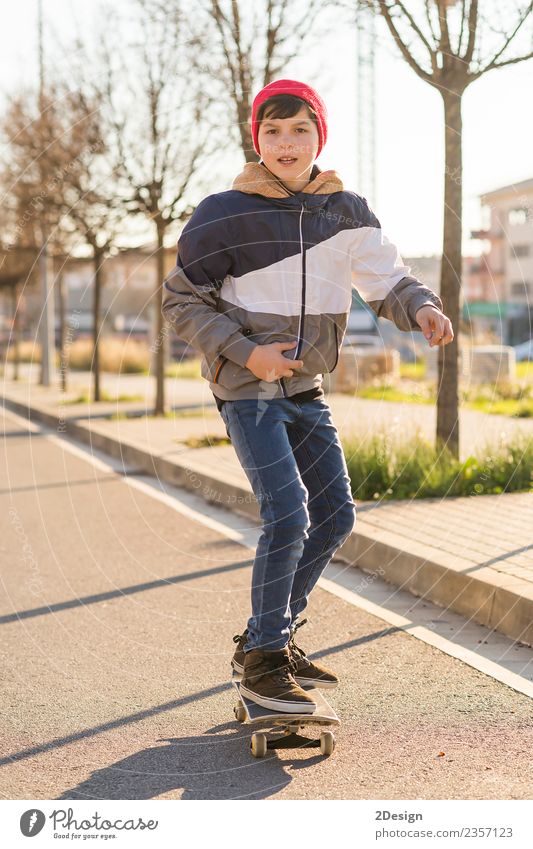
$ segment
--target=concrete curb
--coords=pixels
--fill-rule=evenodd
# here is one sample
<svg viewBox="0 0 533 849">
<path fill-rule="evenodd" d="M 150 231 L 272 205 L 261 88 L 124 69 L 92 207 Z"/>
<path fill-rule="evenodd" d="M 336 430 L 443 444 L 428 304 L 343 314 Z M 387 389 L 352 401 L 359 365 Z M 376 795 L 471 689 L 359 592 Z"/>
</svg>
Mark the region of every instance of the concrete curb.
<svg viewBox="0 0 533 849">
<path fill-rule="evenodd" d="M 528 582 L 505 575 L 489 567 L 478 567 L 473 575 L 465 572 L 464 561 L 426 545 L 365 524 L 359 511 L 355 531 L 338 552 L 336 557 L 372 576 L 379 576 L 394 586 L 409 590 L 414 595 L 431 601 L 533 647 L 533 589 Z M 190 455 L 184 460 L 182 455 L 169 458 L 168 453 L 150 451 L 131 440 L 117 439 L 109 435 L 95 422 L 84 424 L 77 420 L 61 419 L 52 409 L 37 405 L 31 406 L 3 395 L 3 403 L 6 408 L 32 421 L 41 423 L 122 461 L 125 466 L 201 495 L 206 501 L 232 510 L 260 523 L 258 503 L 251 489 L 243 486 L 241 479 L 232 480 L 230 474 L 214 474 Z"/>
</svg>

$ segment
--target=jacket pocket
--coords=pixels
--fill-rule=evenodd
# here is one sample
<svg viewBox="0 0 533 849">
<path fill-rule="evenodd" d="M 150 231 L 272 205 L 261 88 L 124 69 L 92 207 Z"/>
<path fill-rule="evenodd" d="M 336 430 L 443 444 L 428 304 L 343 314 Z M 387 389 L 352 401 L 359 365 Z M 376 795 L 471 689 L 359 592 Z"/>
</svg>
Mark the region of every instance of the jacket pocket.
<svg viewBox="0 0 533 849">
<path fill-rule="evenodd" d="M 201 360 L 201 376 L 213 384 L 220 385 L 229 390 L 237 390 L 242 386 L 259 380 L 249 369 L 234 362 L 224 355 L 219 354 L 210 365 L 204 355 Z M 247 328 L 243 328 L 242 332 L 245 336 L 249 336 L 253 332 Z"/>
<path fill-rule="evenodd" d="M 245 385 L 260 381 L 250 370 L 237 364 L 226 358 L 222 358 L 223 362 L 219 366 L 213 379 L 213 383 L 218 384 L 231 391 L 237 390 Z"/>
<path fill-rule="evenodd" d="M 201 375 L 211 383 L 220 385 L 230 389 L 236 388 L 243 384 L 256 379 L 250 370 L 240 366 L 223 355 L 219 355 L 210 367 L 204 356 L 201 362 Z"/>
<path fill-rule="evenodd" d="M 343 342 L 348 322 L 348 314 L 339 314 L 335 317 L 330 318 L 329 322 L 332 327 L 333 333 L 333 338 L 330 344 L 331 350 L 331 359 L 328 359 L 328 373 L 330 373 L 336 368 Z"/>
<path fill-rule="evenodd" d="M 201 365 L 200 369 L 202 377 L 211 382 L 213 382 L 216 375 L 223 365 L 226 358 L 222 356 L 217 357 L 211 366 L 204 354 L 201 360 Z"/>
<path fill-rule="evenodd" d="M 332 372 L 335 368 L 338 362 L 339 353 L 340 347 L 338 341 L 338 330 L 337 325 L 335 321 L 333 321 L 334 335 L 334 352 L 335 358 L 332 366 L 328 368 L 328 373 Z"/>
<path fill-rule="evenodd" d="M 218 360 L 214 374 L 213 379 L 213 383 L 220 383 L 220 376 L 223 369 L 229 362 L 227 358 L 221 355 Z"/>
<path fill-rule="evenodd" d="M 333 371 L 337 364 L 342 333 L 335 319 L 329 315 L 323 314 L 320 318 L 320 322 L 312 336 L 303 347 L 301 359 L 305 362 L 300 372 L 309 375 L 323 374 Z"/>
</svg>

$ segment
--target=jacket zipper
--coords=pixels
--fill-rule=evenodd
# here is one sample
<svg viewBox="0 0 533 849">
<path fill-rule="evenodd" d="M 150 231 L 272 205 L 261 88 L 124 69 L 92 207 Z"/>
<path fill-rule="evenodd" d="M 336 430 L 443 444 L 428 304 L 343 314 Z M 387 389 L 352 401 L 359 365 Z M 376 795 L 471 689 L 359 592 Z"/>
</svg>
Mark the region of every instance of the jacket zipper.
<svg viewBox="0 0 533 849">
<path fill-rule="evenodd" d="M 229 359 L 223 355 L 220 356 L 221 361 L 217 367 L 213 380 L 213 384 L 218 382 L 220 373 L 222 369 Z M 243 333 L 246 337 L 252 332 L 250 328 L 243 328 Z"/>
<path fill-rule="evenodd" d="M 305 208 L 305 203 L 302 203 L 299 225 L 300 229 L 300 242 L 302 261 L 302 298 L 300 320 L 298 333 L 299 337 L 298 343 L 294 359 L 298 359 L 300 352 L 303 339 L 305 312 L 306 282 L 306 261 L 305 250 L 303 240 L 303 215 Z"/>
<path fill-rule="evenodd" d="M 302 261 L 302 285 L 301 308 L 300 318 L 298 332 L 298 342 L 296 351 L 293 358 L 295 360 L 299 358 L 303 337 L 305 314 L 306 280 L 306 264 L 305 251 L 303 239 L 303 214 L 306 208 L 305 203 L 302 203 L 300 214 L 299 223 L 300 245 Z M 283 378 L 280 378 L 278 382 L 282 390 L 284 396 L 288 398 Z"/>
<path fill-rule="evenodd" d="M 333 367 L 329 370 L 330 374 L 336 367 L 338 361 L 339 353 L 338 341 L 337 328 L 336 322 L 334 322 L 335 347 L 336 351 L 336 356 L 335 361 Z"/>
</svg>

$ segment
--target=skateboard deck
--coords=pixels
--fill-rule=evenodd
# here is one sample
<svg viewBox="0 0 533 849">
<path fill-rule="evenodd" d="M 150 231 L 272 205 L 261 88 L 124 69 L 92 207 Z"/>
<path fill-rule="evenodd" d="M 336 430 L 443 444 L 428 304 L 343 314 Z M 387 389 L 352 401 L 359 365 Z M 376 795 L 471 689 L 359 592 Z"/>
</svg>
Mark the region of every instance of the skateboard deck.
<svg viewBox="0 0 533 849">
<path fill-rule="evenodd" d="M 252 753 L 255 757 L 263 757 L 268 749 L 304 747 L 320 747 L 323 754 L 332 754 L 336 739 L 330 731 L 322 733 L 320 739 L 307 738 L 297 733 L 299 729 L 308 726 L 317 726 L 340 725 L 340 720 L 332 706 L 328 703 L 321 690 L 312 686 L 304 686 L 303 689 L 310 692 L 317 706 L 313 713 L 289 713 L 266 708 L 252 701 L 240 692 L 240 681 L 243 676 L 233 671 L 231 679 L 239 698 L 239 703 L 233 710 L 238 721 L 248 724 L 264 724 L 268 728 L 284 732 L 282 736 L 271 739 L 267 739 L 265 734 L 256 733 L 252 735 L 251 743 Z"/>
</svg>

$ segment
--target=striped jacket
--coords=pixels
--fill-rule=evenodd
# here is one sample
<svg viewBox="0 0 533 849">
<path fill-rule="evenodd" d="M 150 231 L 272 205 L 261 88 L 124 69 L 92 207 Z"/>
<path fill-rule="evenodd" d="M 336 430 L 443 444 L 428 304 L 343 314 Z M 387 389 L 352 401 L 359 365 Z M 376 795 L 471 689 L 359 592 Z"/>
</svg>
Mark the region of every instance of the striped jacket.
<svg viewBox="0 0 533 849">
<path fill-rule="evenodd" d="M 174 327 L 177 335 L 202 354 L 201 371 L 215 397 L 226 399 L 286 397 L 321 385 L 323 374 L 335 370 L 351 306 L 353 285 L 377 315 L 391 319 L 401 331 L 421 330 L 415 320 L 416 310 L 429 303 L 442 310 L 441 298 L 412 275 L 394 246 L 382 232 L 381 225 L 363 197 L 345 189 L 336 171 L 321 171 L 314 165 L 310 181 L 301 192 L 292 193 L 261 163 L 247 163 L 230 190 L 212 194 L 201 201 L 179 237 L 176 265 L 163 282 L 163 314 Z M 298 345 L 283 352 L 286 358 L 303 360 L 304 366 L 294 370 L 293 376 L 270 381 L 259 380 L 245 365 L 255 345 L 296 340 Z"/>
</svg>

